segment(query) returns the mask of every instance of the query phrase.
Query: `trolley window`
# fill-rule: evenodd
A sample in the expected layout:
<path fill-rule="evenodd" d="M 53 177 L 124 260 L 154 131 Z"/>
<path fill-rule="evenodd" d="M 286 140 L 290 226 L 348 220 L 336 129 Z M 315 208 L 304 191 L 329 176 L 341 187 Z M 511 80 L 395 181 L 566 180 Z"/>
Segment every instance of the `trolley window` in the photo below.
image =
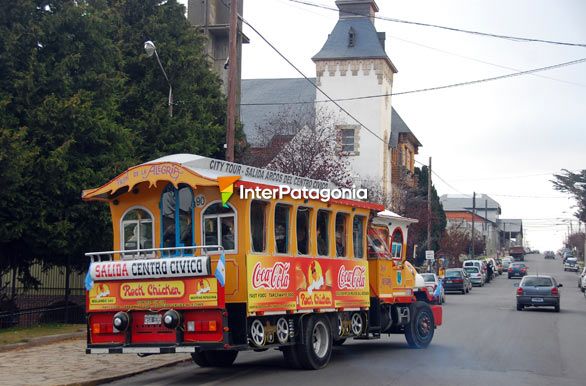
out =
<path fill-rule="evenodd" d="M 253 252 L 266 252 L 266 228 L 267 210 L 268 206 L 267 202 L 256 200 L 251 201 L 251 213 L 250 217 L 251 225 L 252 249 Z"/>
<path fill-rule="evenodd" d="M 330 212 L 323 210 L 318 210 L 317 215 L 316 227 L 317 243 L 317 249 L 318 255 L 323 256 L 329 256 L 329 234 Z"/>
<path fill-rule="evenodd" d="M 355 215 L 353 219 L 353 240 L 354 258 L 364 258 L 364 229 L 365 217 L 363 216 Z"/>
<path fill-rule="evenodd" d="M 347 238 L 347 221 L 348 215 L 343 213 L 336 213 L 336 221 L 335 225 L 336 233 L 336 257 L 342 257 L 347 255 L 347 244 L 346 246 Z"/>
<path fill-rule="evenodd" d="M 148 249 L 153 248 L 153 218 L 146 210 L 139 208 L 129 210 L 123 217 L 122 222 L 122 249 L 125 250 Z"/>
<path fill-rule="evenodd" d="M 236 249 L 236 215 L 234 210 L 231 206 L 225 207 L 220 203 L 218 202 L 210 205 L 203 213 L 203 221 L 204 241 L 205 245 L 220 245 L 228 252 L 234 252 Z"/>
<path fill-rule="evenodd" d="M 309 242 L 310 238 L 309 227 L 311 208 L 305 207 L 298 207 L 297 210 L 296 224 L 297 246 L 297 254 L 302 255 L 309 255 Z"/>
<path fill-rule="evenodd" d="M 274 232 L 276 249 L 276 253 L 284 254 L 288 253 L 289 249 L 289 233 L 290 215 L 290 211 L 291 207 L 287 205 L 282 204 L 278 204 L 275 206 L 274 227 Z"/>

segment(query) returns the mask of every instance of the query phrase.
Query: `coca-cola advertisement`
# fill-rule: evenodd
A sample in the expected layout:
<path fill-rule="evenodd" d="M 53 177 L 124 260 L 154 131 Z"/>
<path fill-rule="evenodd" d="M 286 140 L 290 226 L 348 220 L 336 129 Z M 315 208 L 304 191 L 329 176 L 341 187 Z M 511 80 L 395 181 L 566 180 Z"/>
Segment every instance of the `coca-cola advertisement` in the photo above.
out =
<path fill-rule="evenodd" d="M 367 261 L 346 259 L 294 257 L 272 257 L 247 255 L 248 281 L 248 312 L 297 310 L 304 309 L 322 309 L 367 307 L 369 303 L 369 282 Z"/>

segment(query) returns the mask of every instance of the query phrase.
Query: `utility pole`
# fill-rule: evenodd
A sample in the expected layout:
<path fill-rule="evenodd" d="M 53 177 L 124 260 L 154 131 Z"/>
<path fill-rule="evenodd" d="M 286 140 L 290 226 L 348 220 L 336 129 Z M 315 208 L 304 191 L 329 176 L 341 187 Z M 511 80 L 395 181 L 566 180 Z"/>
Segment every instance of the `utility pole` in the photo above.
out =
<path fill-rule="evenodd" d="M 427 226 L 427 250 L 431 250 L 431 213 L 432 215 L 431 206 L 431 191 L 432 193 L 431 185 L 432 159 L 433 158 L 429 157 L 428 180 L 427 204 L 428 219 Z"/>
<path fill-rule="evenodd" d="M 237 77 L 238 63 L 237 53 L 238 31 L 238 0 L 231 0 L 230 7 L 229 51 L 228 64 L 228 85 L 227 120 L 226 145 L 226 153 L 225 157 L 227 161 L 234 162 L 234 148 L 235 126 L 236 104 Z"/>
<path fill-rule="evenodd" d="M 474 258 L 475 254 L 475 238 L 474 240 L 475 234 L 475 220 L 476 200 L 476 196 L 474 191 L 473 194 L 473 203 L 472 222 L 471 241 L 472 260 Z"/>

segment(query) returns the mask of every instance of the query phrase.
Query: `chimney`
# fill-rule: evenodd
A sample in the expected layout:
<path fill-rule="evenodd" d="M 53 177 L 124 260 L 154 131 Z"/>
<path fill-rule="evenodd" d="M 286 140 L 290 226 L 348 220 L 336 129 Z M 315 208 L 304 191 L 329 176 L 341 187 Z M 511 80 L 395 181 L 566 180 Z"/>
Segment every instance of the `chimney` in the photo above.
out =
<path fill-rule="evenodd" d="M 375 0 L 337 0 L 335 3 L 339 10 L 339 19 L 349 18 L 364 17 L 368 17 L 374 25 L 374 16 L 379 10 Z"/>

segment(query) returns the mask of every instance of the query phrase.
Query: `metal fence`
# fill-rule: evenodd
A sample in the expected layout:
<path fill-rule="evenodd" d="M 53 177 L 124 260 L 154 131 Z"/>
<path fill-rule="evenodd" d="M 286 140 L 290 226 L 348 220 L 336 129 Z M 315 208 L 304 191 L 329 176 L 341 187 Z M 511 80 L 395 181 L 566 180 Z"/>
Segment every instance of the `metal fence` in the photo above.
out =
<path fill-rule="evenodd" d="M 17 327 L 28 327 L 41 324 L 52 323 L 85 323 L 85 296 L 84 281 L 85 273 L 76 272 L 66 267 L 52 267 L 45 270 L 41 264 L 35 264 L 30 267 L 31 275 L 41 283 L 35 288 L 25 288 L 19 280 L 19 271 L 11 270 L 1 277 L 2 288 L 0 288 L 0 328 Z"/>

